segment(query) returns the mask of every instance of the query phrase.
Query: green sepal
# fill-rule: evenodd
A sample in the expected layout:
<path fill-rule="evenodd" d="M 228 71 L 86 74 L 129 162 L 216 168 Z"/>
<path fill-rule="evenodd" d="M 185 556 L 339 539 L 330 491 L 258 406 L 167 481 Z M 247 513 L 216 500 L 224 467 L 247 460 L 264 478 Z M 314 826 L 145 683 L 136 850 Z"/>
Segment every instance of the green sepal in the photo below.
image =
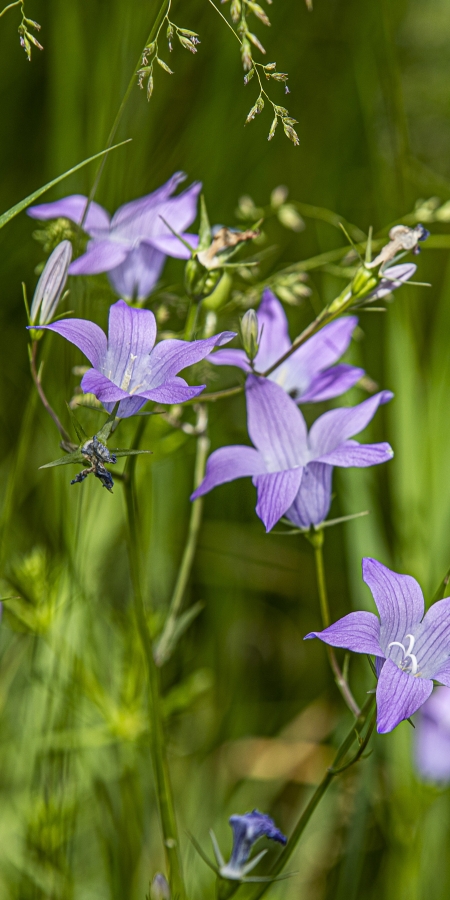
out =
<path fill-rule="evenodd" d="M 97 434 L 97 439 L 102 443 L 107 443 L 108 440 L 113 430 L 113 427 L 115 422 L 120 401 L 118 401 L 115 405 L 111 413 L 106 421 L 100 430 Z"/>
<path fill-rule="evenodd" d="M 131 450 L 127 450 L 113 449 L 109 451 L 117 457 L 123 457 L 140 455 L 145 454 L 151 454 L 154 452 L 150 450 L 141 450 L 137 449 Z"/>
<path fill-rule="evenodd" d="M 72 409 L 69 404 L 66 404 L 73 427 L 79 441 L 83 443 L 88 440 L 88 436 L 84 430 L 81 424 L 76 417 Z"/>
<path fill-rule="evenodd" d="M 200 217 L 198 250 L 200 251 L 207 250 L 211 244 L 212 238 L 211 228 L 206 206 L 204 195 L 201 193 L 200 200 Z"/>
<path fill-rule="evenodd" d="M 38 468 L 42 469 L 59 466 L 70 464 L 83 464 L 86 462 L 85 458 L 82 454 L 79 448 L 71 453 L 70 453 L 63 457 L 41 466 Z"/>

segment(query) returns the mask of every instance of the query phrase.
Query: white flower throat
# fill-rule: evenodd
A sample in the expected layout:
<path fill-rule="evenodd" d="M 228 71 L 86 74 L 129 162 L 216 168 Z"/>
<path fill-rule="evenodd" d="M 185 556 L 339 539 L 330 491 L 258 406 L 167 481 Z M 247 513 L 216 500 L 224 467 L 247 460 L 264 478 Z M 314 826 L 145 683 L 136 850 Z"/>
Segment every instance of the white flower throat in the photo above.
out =
<path fill-rule="evenodd" d="M 400 669 L 405 672 L 414 676 L 418 674 L 418 663 L 417 658 L 413 651 L 416 639 L 413 634 L 407 634 L 404 639 L 405 643 L 408 638 L 409 640 L 409 646 L 406 648 L 404 643 L 397 641 L 393 641 L 388 644 L 388 649 L 395 646 L 400 647 L 403 653 L 403 657 L 402 662 L 399 666 Z"/>

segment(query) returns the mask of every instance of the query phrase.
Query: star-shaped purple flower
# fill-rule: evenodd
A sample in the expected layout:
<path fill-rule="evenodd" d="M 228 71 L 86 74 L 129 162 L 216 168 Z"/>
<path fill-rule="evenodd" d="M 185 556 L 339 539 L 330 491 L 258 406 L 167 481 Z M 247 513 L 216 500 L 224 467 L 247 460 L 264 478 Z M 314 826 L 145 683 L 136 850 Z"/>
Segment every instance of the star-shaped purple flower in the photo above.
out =
<path fill-rule="evenodd" d="M 424 599 L 419 584 L 410 576 L 395 573 L 374 559 L 364 558 L 362 562 L 364 580 L 371 590 L 380 618 L 373 613 L 362 611 L 351 613 L 320 632 L 311 632 L 305 639 L 317 637 L 329 645 L 375 656 L 378 674 L 377 696 L 377 728 L 379 733 L 390 732 L 403 720 L 408 718 L 422 706 L 433 691 L 433 678 L 450 688 L 450 598 L 443 599 L 432 605 L 424 617 Z"/>
<path fill-rule="evenodd" d="M 424 780 L 449 784 L 450 780 L 450 687 L 438 687 L 421 708 L 416 721 L 416 729 L 414 733 L 414 756 L 416 768 L 419 774 Z"/>
<path fill-rule="evenodd" d="M 352 467 L 366 467 L 384 462 L 393 457 L 392 447 L 386 443 L 362 445 L 350 438 L 367 426 L 380 404 L 389 401 L 393 395 L 388 391 L 381 392 L 354 407 L 331 410 L 317 419 L 308 434 L 306 424 L 300 409 L 277 383 L 250 374 L 246 382 L 247 416 L 248 431 L 255 448 L 246 446 L 229 446 L 218 449 L 208 458 L 205 479 L 190 499 L 195 499 L 218 485 L 242 477 L 251 476 L 257 489 L 258 497 L 256 511 L 269 531 L 284 514 L 296 525 L 306 529 L 323 521 L 328 513 L 331 502 L 331 483 L 333 466 Z"/>
<path fill-rule="evenodd" d="M 161 187 L 150 194 L 121 206 L 111 218 L 105 209 L 95 202 L 91 203 L 83 227 L 91 239 L 85 253 L 71 264 L 68 272 L 73 275 L 86 275 L 106 272 L 114 289 L 118 295 L 127 299 L 146 299 L 159 278 L 166 256 L 188 259 L 190 255 L 189 251 L 167 226 L 163 219 L 192 246 L 197 247 L 198 236 L 184 233 L 196 217 L 198 196 L 202 186 L 198 181 L 176 197 L 172 196 L 178 185 L 186 176 L 179 171 Z M 73 195 L 54 202 L 30 207 L 27 211 L 31 217 L 42 220 L 64 217 L 80 225 L 86 208 L 87 198 L 81 195 Z"/>
<path fill-rule="evenodd" d="M 206 385 L 190 387 L 183 378 L 177 376 L 181 370 L 196 363 L 208 355 L 214 347 L 226 343 L 235 336 L 235 332 L 223 332 L 207 339 L 190 342 L 176 339 L 165 340 L 155 345 L 157 327 L 154 314 L 149 310 L 129 307 L 122 299 L 110 307 L 108 339 L 98 324 L 82 319 L 67 319 L 58 321 L 45 327 L 63 336 L 81 350 L 93 366 L 83 377 L 81 386 L 84 393 L 93 393 L 110 413 L 119 400 L 118 417 L 128 417 L 138 412 L 147 400 L 170 404 L 181 403 L 200 394 Z"/>
<path fill-rule="evenodd" d="M 347 350 L 358 319 L 349 315 L 329 324 L 303 344 L 283 363 L 267 377 L 277 383 L 298 402 L 319 402 L 338 396 L 354 386 L 364 374 L 364 370 L 347 364 L 333 365 Z M 282 304 L 269 289 L 265 289 L 257 314 L 259 338 L 259 349 L 254 361 L 255 369 L 260 372 L 267 370 L 292 346 L 288 331 L 288 323 Z M 227 349 L 213 354 L 209 359 L 213 364 L 237 366 L 250 374 L 252 370 L 246 354 L 242 349 Z"/>

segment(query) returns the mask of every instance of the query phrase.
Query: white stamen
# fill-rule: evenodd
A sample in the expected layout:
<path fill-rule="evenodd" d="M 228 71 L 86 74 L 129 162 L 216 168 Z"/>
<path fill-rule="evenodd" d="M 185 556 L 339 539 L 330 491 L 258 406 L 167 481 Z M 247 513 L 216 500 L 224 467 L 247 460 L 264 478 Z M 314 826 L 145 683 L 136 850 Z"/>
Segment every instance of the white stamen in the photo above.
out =
<path fill-rule="evenodd" d="M 130 354 L 129 362 L 123 378 L 122 383 L 120 386 L 122 390 L 127 391 L 131 381 L 133 372 L 134 365 L 137 355 Z"/>
<path fill-rule="evenodd" d="M 404 636 L 409 639 L 408 649 L 406 649 L 404 643 L 397 641 L 393 641 L 388 644 L 388 649 L 393 646 L 397 646 L 401 648 L 403 652 L 403 665 L 399 667 L 406 672 L 406 668 L 410 668 L 413 676 L 417 675 L 418 667 L 418 663 L 416 655 L 412 653 L 415 643 L 415 637 L 411 633 Z M 404 663 L 408 658 L 411 660 L 411 664 L 405 667 Z"/>

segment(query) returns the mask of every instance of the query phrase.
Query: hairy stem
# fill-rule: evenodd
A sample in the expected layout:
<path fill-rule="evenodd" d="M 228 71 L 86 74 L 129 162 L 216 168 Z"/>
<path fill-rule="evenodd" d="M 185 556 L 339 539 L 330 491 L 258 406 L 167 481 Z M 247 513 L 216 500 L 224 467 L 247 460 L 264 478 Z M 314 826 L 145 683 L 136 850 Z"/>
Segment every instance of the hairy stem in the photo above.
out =
<path fill-rule="evenodd" d="M 181 863 L 181 859 L 174 803 L 168 765 L 160 691 L 159 671 L 155 663 L 153 647 L 148 625 L 142 590 L 141 554 L 139 540 L 139 530 L 137 522 L 134 476 L 136 457 L 129 457 L 126 476 L 124 483 L 128 525 L 128 544 L 130 571 L 133 589 L 136 619 L 146 664 L 148 683 L 148 709 L 152 758 L 168 875 L 173 897 L 184 900 L 185 894 Z M 145 419 L 139 426 L 138 443 L 145 426 Z"/>
<path fill-rule="evenodd" d="M 367 744 L 367 740 L 361 741 L 360 736 L 368 719 L 371 715 L 376 696 L 371 694 L 366 701 L 360 713 L 347 736 L 338 750 L 332 765 L 327 771 L 300 817 L 286 846 L 278 858 L 269 876 L 274 878 L 282 871 L 295 849 L 313 813 L 328 789 L 334 777 L 349 766 L 342 767 L 342 763 L 355 740 L 360 741 L 360 749 L 350 764 L 356 762 L 360 757 Z M 254 889 L 248 896 L 250 900 L 259 900 L 270 886 L 270 881 Z M 372 721 L 369 727 L 370 735 L 373 727 Z"/>
<path fill-rule="evenodd" d="M 166 622 L 155 653 L 157 665 L 162 665 L 165 661 L 176 628 L 177 620 L 181 607 L 195 556 L 202 516 L 203 506 L 203 497 L 193 500 L 186 543 Z M 202 481 L 205 473 L 206 461 L 210 444 L 208 436 L 204 433 L 198 436 L 194 476 L 194 490 L 198 487 Z"/>
<path fill-rule="evenodd" d="M 331 621 L 328 600 L 324 566 L 323 551 L 324 534 L 323 529 L 319 529 L 311 534 L 307 534 L 307 538 L 313 546 L 314 550 L 316 573 L 322 622 L 324 629 L 329 626 Z M 346 704 L 356 718 L 360 715 L 360 709 L 353 696 L 348 683 L 341 670 L 335 655 L 334 648 L 327 645 L 327 651 L 331 667 L 339 690 Z"/>
<path fill-rule="evenodd" d="M 37 359 L 37 350 L 38 342 L 33 340 L 30 355 L 30 367 L 32 377 L 42 403 L 45 409 L 52 419 L 58 429 L 64 444 L 71 445 L 73 450 L 73 443 L 69 434 L 64 427 L 55 411 L 54 411 L 47 398 L 43 389 L 39 372 L 38 372 L 36 363 Z"/>

